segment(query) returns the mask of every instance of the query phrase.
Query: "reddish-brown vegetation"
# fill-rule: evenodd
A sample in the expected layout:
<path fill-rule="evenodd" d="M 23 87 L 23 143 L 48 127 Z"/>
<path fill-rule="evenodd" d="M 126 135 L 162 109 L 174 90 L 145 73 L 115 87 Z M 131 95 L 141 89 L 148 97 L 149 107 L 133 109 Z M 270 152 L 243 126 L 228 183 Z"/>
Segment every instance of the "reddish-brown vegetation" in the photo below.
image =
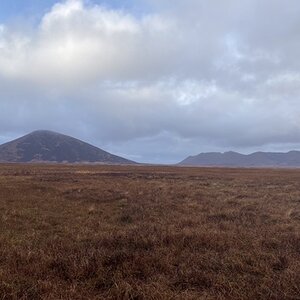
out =
<path fill-rule="evenodd" d="M 251 299 L 300 299 L 300 170 L 211 169 L 156 167 L 0 165 L 0 299 Z"/>

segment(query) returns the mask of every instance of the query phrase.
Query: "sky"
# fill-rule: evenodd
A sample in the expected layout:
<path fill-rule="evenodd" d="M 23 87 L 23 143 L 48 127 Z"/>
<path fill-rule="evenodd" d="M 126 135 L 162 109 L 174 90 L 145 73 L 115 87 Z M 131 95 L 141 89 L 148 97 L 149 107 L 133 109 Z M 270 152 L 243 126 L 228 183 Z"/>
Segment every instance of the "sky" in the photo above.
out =
<path fill-rule="evenodd" d="M 279 151 L 300 150 L 300 2 L 296 0 L 208 0 L 133 0 L 121 1 L 69 0 L 65 1 L 51 0 L 2 0 L 0 4 L 0 144 L 35 130 L 46 129 L 64 133 L 86 141 L 115 154 L 141 162 L 158 163 L 176 163 L 188 156 L 202 152 L 231 150 L 246 153 L 257 151 Z"/>

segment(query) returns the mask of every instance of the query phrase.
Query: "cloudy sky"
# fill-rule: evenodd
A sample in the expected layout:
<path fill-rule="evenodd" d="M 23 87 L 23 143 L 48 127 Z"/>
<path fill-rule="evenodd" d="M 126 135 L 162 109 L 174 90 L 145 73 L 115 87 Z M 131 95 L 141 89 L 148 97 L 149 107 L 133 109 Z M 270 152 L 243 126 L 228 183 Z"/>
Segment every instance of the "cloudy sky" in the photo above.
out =
<path fill-rule="evenodd" d="M 114 1 L 86 0 L 46 0 L 1 0 L 0 9 L 0 144 L 36 129 L 48 129 L 71 135 L 94 144 L 106 150 L 141 162 L 168 163 L 178 162 L 189 155 L 202 152 L 235 150 L 244 153 L 259 150 L 285 151 L 300 148 L 300 0 L 294 0 L 138 0 Z"/>

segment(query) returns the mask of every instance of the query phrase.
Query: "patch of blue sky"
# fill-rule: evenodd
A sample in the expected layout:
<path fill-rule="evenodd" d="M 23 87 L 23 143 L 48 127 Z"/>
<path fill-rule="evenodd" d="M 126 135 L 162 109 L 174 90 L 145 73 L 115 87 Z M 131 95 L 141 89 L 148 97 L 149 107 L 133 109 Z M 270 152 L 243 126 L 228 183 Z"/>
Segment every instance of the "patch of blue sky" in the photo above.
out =
<path fill-rule="evenodd" d="M 59 2 L 64 2 L 66 1 L 52 0 L 25 0 L 1 0 L 0 7 L 0 23 L 4 23 L 12 21 L 16 19 L 24 19 L 28 18 L 34 20 L 36 20 L 43 16 L 53 5 Z M 83 0 L 87 5 L 91 5 L 95 4 L 102 5 L 108 8 L 115 9 L 125 10 L 138 17 L 148 12 L 149 8 L 144 1 L 139 0 Z"/>

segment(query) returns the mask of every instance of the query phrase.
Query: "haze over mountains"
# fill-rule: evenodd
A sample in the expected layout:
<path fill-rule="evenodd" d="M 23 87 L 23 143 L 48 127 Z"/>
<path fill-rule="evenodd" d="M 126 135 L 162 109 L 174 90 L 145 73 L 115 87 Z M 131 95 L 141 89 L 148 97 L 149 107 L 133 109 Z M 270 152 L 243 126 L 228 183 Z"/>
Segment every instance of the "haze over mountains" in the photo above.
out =
<path fill-rule="evenodd" d="M 286 153 L 272 152 L 257 152 L 247 155 L 242 154 L 235 152 L 229 151 L 231 152 L 219 153 L 220 152 L 202 153 L 195 156 L 191 156 L 182 161 L 179 165 L 190 166 L 211 166 L 234 167 L 300 167 L 300 151 L 291 151 Z"/>
<path fill-rule="evenodd" d="M 79 163 L 94 163 L 117 164 L 133 164 L 134 162 L 118 156 L 109 153 L 103 150 L 75 138 L 54 132 L 45 130 L 39 130 L 7 143 L 0 146 L 0 162 L 36 162 Z"/>

